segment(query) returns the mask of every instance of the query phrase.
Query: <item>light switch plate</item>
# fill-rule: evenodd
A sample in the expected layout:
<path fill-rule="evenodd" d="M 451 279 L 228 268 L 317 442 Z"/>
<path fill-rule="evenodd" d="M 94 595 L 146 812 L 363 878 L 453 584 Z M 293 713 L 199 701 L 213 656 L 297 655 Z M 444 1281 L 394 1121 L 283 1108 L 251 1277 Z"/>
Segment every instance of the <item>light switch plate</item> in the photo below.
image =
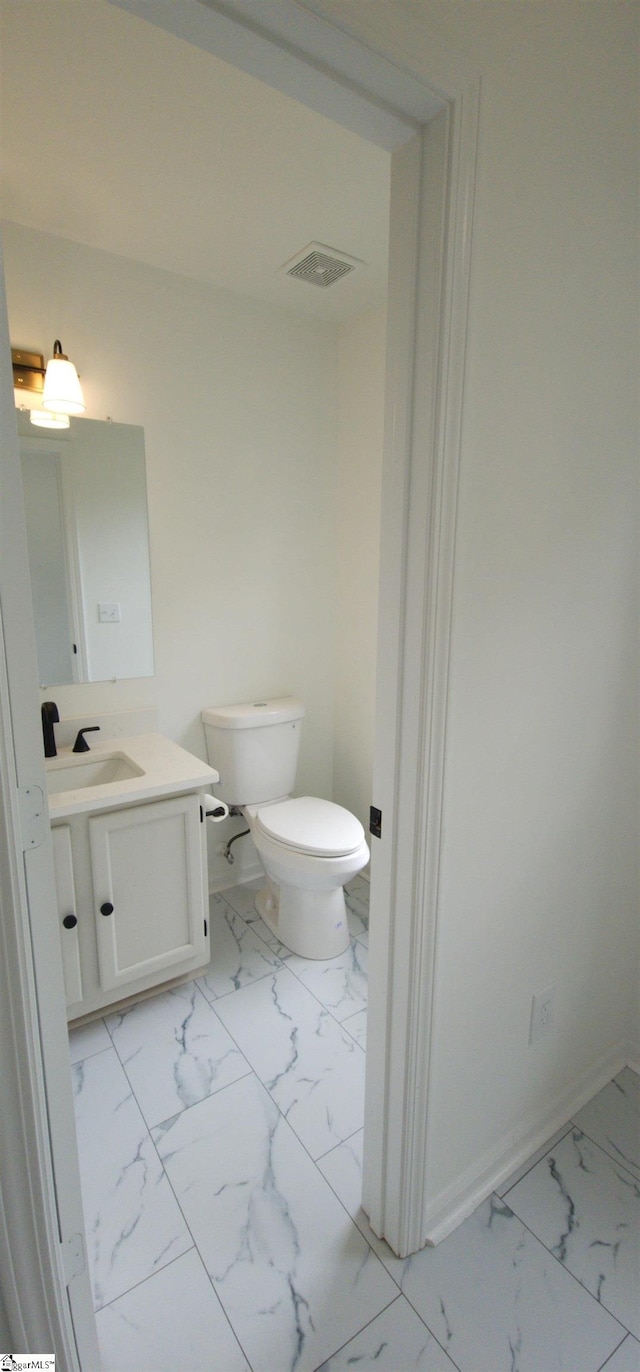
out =
<path fill-rule="evenodd" d="M 121 621 L 121 607 L 120 603 L 114 602 L 98 602 L 98 614 L 99 622 L 104 623 L 117 623 Z"/>

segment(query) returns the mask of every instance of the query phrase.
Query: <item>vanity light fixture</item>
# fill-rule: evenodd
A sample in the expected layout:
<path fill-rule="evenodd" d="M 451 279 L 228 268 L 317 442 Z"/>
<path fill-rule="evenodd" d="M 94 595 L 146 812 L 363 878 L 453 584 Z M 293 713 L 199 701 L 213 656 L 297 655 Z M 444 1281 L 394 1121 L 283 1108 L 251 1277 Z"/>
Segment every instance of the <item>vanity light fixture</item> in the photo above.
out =
<path fill-rule="evenodd" d="M 31 351 L 12 348 L 12 361 L 14 397 L 17 408 L 25 412 L 29 410 L 31 423 L 36 426 L 51 429 L 67 429 L 70 423 L 68 414 L 55 413 L 41 408 L 44 387 L 45 373 L 44 359 L 42 355 Z"/>
<path fill-rule="evenodd" d="M 81 387 L 75 367 L 63 352 L 60 340 L 56 339 L 53 346 L 53 356 L 48 362 L 45 374 L 42 409 L 57 415 L 82 415 L 86 408 Z"/>

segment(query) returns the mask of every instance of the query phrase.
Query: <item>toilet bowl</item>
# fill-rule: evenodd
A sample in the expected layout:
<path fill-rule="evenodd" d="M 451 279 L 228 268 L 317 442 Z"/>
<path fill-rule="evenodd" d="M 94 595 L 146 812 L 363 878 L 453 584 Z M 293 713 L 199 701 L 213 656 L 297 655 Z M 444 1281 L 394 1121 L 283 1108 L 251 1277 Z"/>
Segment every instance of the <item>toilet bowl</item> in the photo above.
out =
<path fill-rule="evenodd" d="M 344 952 L 350 942 L 343 886 L 365 867 L 370 854 L 361 822 L 348 811 L 333 802 L 307 796 L 292 798 L 299 748 L 304 704 L 291 696 L 245 704 L 208 708 L 202 711 L 209 761 L 221 775 L 214 793 L 244 814 L 267 877 L 266 888 L 259 892 L 254 905 L 269 927 L 290 951 L 311 959 L 330 959 Z"/>
<path fill-rule="evenodd" d="M 331 802 L 311 797 L 300 797 L 263 805 L 244 807 L 254 843 L 267 874 L 267 887 L 259 892 L 255 902 L 257 911 L 283 944 L 292 951 L 310 959 L 331 959 L 345 951 L 350 940 L 343 887 L 368 863 L 369 852 L 362 825 L 349 811 Z"/>

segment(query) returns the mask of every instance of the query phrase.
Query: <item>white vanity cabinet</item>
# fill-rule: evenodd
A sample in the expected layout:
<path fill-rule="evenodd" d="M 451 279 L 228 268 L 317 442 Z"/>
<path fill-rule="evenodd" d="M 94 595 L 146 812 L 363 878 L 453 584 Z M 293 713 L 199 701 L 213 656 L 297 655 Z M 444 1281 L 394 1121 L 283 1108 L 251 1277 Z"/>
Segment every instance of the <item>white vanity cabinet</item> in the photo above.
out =
<path fill-rule="evenodd" d="M 205 826 L 202 820 L 203 793 L 193 792 L 162 799 L 75 815 L 52 827 L 56 884 L 68 1020 L 74 1019 L 206 965 L 209 957 Z"/>

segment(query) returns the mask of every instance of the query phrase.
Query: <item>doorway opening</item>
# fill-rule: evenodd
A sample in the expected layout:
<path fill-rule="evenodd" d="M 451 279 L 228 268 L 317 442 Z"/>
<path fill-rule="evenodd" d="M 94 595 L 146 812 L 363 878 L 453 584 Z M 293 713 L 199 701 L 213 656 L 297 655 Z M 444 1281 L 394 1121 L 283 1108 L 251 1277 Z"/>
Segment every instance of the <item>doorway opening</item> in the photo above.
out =
<path fill-rule="evenodd" d="M 396 254 L 396 296 L 392 326 L 396 361 L 390 381 L 390 394 L 399 404 L 407 422 L 403 433 L 391 435 L 391 456 L 401 454 L 401 469 L 391 486 L 392 505 L 385 513 L 388 518 L 385 555 L 388 574 L 380 613 L 391 616 L 390 640 L 394 651 L 386 665 L 381 696 L 384 719 L 402 720 L 400 693 L 407 680 L 404 646 L 398 643 L 398 606 L 406 606 L 406 533 L 411 534 L 407 497 L 412 438 L 416 426 L 408 423 L 413 397 L 411 360 L 416 346 L 416 269 L 421 243 L 419 226 L 423 209 L 420 197 L 421 149 L 416 148 L 401 159 L 399 184 L 401 188 L 400 216 L 408 229 Z M 402 755 L 408 750 L 410 733 L 419 741 L 420 752 L 424 753 L 425 718 L 423 709 L 420 720 L 406 718 L 398 736 L 401 745 L 390 758 L 387 739 L 381 746 L 376 780 L 387 818 L 384 841 L 379 850 L 377 884 L 381 917 L 379 968 L 385 963 L 392 922 L 390 916 L 397 903 L 398 875 L 398 818 L 393 818 L 399 783 L 404 777 Z M 468 262 L 468 245 L 462 242 L 465 227 L 455 216 L 445 216 L 447 227 L 438 240 L 437 263 L 433 266 L 431 289 L 440 301 L 445 293 L 449 311 L 454 297 L 465 290 L 464 270 Z M 461 154 L 462 133 L 457 140 L 441 140 L 439 162 L 433 161 L 433 174 L 439 181 L 443 200 L 448 194 L 451 209 L 450 185 L 455 184 L 455 197 L 460 203 L 465 177 L 468 190 L 473 119 L 467 126 L 468 144 L 464 158 Z M 390 1170 L 398 1166 L 393 1121 L 380 1133 L 381 1166 L 373 1159 L 371 1170 L 374 1181 L 370 1189 L 372 1215 L 376 1208 L 374 1191 L 383 1196 L 388 1189 Z M 450 382 L 447 396 L 440 394 L 439 435 L 447 411 L 450 417 L 459 400 L 455 389 L 461 386 L 461 373 L 451 381 L 452 374 L 441 353 L 435 361 L 432 356 L 427 370 L 429 385 L 435 385 L 445 370 Z M 382 1080 L 388 1075 L 391 1060 L 399 1051 L 403 1033 L 406 1047 L 406 1023 L 399 1025 L 395 1044 L 383 1009 L 376 1053 Z M 440 489 L 437 520 L 451 517 L 451 500 Z M 46 991 L 39 986 L 41 1012 L 55 1021 L 60 1009 L 46 1003 Z M 446 435 L 448 453 L 441 447 L 443 469 L 455 448 L 455 434 L 450 423 Z M 420 998 L 407 997 L 409 1015 L 414 1018 L 425 1010 Z M 389 1121 L 389 1083 L 383 1089 L 383 1116 Z M 424 659 L 412 665 L 420 680 L 424 679 Z M 406 842 L 415 844 L 415 823 L 410 834 L 406 831 Z M 445 271 L 446 264 L 457 262 L 458 274 Z M 405 942 L 414 940 L 412 931 L 403 931 L 400 936 Z M 421 608 L 416 607 L 424 632 L 424 596 Z M 433 714 L 439 703 L 432 698 L 427 708 Z M 442 555 L 430 547 L 427 561 Z M 419 1128 L 408 1147 L 415 1151 Z M 375 1221 L 383 1230 L 387 1222 L 381 1217 Z M 403 1236 L 398 1241 L 399 1250 L 406 1241 Z M 456 93 L 451 79 L 451 101 Z M 417 343 L 426 349 L 427 339 Z M 135 5 L 122 6 L 135 12 Z M 432 475 L 429 484 L 433 492 L 434 484 Z M 38 911 L 32 910 L 36 924 Z M 423 425 L 429 423 L 423 412 Z M 427 86 L 421 87 L 426 99 Z M 451 175 L 454 167 L 457 179 Z"/>

